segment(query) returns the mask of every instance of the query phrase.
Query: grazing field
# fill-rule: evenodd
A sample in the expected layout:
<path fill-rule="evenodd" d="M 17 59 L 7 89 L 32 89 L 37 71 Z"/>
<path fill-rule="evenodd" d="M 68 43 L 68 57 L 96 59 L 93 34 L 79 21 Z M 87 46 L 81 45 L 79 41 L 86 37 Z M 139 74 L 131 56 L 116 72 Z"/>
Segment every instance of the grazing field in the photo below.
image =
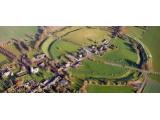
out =
<path fill-rule="evenodd" d="M 160 75 L 151 74 L 150 73 L 148 77 L 149 77 L 148 83 L 145 88 L 143 92 L 146 93 L 159 93 L 160 91 Z"/>
<path fill-rule="evenodd" d="M 160 27 L 159 27 L 153 26 L 155 27 L 149 27 L 144 34 L 142 41 L 150 51 L 152 55 L 152 60 L 154 71 L 160 72 L 160 66 L 159 62 L 160 58 L 159 46 L 160 42 Z"/>
<path fill-rule="evenodd" d="M 101 63 L 100 63 L 96 61 L 86 60 L 84 61 L 83 61 L 81 65 L 76 69 L 74 69 L 74 68 L 70 70 L 71 74 L 75 77 L 80 78 L 91 79 L 89 78 L 96 79 L 100 78 L 109 79 L 118 78 L 124 75 L 124 74 L 128 74 L 128 70 L 123 68 L 111 66 L 112 65 L 108 65 Z"/>
<path fill-rule="evenodd" d="M 4 55 L 0 53 L 0 67 L 9 62 L 9 61 Z"/>
<path fill-rule="evenodd" d="M 109 33 L 108 31 L 99 29 L 83 27 L 79 27 L 73 28 L 75 27 L 70 28 L 70 26 L 67 30 L 67 28 L 65 29 L 66 33 L 63 31 L 56 33 L 56 36 L 58 33 L 59 39 L 58 38 L 56 42 L 53 42 L 49 49 L 49 52 L 52 58 L 56 59 L 61 56 L 68 52 L 74 52 L 78 50 L 79 48 L 93 44 L 99 43 L 100 42 L 105 39 L 109 39 Z"/>
<path fill-rule="evenodd" d="M 67 53 L 69 53 L 76 52 L 80 46 L 76 45 L 75 45 L 72 43 L 66 41 L 60 40 L 58 40 L 52 44 L 49 50 L 50 56 L 55 59 L 59 59 L 59 58 Z"/>
<path fill-rule="evenodd" d="M 127 86 L 112 86 L 98 85 L 89 85 L 87 91 L 90 93 L 132 93 L 135 91 L 133 89 Z"/>
<path fill-rule="evenodd" d="M 62 40 L 68 40 L 66 41 L 72 42 L 76 44 L 84 46 L 89 45 L 95 43 L 97 43 L 103 40 L 103 39 L 107 39 L 108 37 L 108 32 L 104 30 L 99 29 L 97 28 L 98 29 L 92 28 L 85 28 L 78 30 L 70 33 L 62 38 L 64 39 Z"/>
<path fill-rule="evenodd" d="M 41 46 L 42 51 L 48 56 L 49 56 L 49 47 L 54 40 L 54 38 L 52 37 L 48 37 L 50 38 L 47 38 Z"/>
<path fill-rule="evenodd" d="M 34 37 L 37 32 L 38 27 L 34 26 L 0 26 L 0 41 L 8 41 L 12 39 L 16 39 L 21 40 L 29 41 L 33 40 L 31 37 L 35 38 Z"/>
<path fill-rule="evenodd" d="M 112 44 L 116 46 L 117 48 L 108 52 L 107 51 L 104 55 L 103 58 L 104 59 L 111 62 L 118 63 L 126 65 L 128 65 L 132 66 L 137 67 L 137 65 L 139 62 L 139 56 L 135 51 L 132 46 L 128 41 L 123 40 L 119 38 L 116 38 L 112 40 Z"/>
<path fill-rule="evenodd" d="M 131 26 L 129 27 L 124 27 L 125 31 L 124 29 L 124 33 L 133 38 L 142 39 L 143 37 L 143 33 L 144 35 L 145 30 L 137 27 Z"/>
<path fill-rule="evenodd" d="M 7 59 L 4 55 L 0 54 L 0 62 L 6 61 Z"/>
<path fill-rule="evenodd" d="M 146 93 L 160 93 L 160 84 L 157 80 L 151 79 L 150 79 L 147 84 L 143 92 Z"/>
<path fill-rule="evenodd" d="M 9 44 L 5 46 L 2 46 L 7 50 L 13 53 L 14 55 L 19 56 L 21 53 L 21 51 L 17 49 L 15 45 L 13 44 Z"/>
<path fill-rule="evenodd" d="M 118 67 L 103 63 L 103 61 L 105 62 L 109 61 L 108 62 L 118 63 L 123 65 L 127 65 L 135 67 L 137 67 L 140 61 L 138 60 L 140 60 L 139 56 L 133 48 L 131 44 L 127 41 L 123 40 L 119 38 L 115 38 L 111 40 L 111 44 L 112 44 L 117 47 L 116 48 L 112 50 L 107 51 L 104 55 L 100 56 L 94 56 L 93 60 L 86 60 L 82 61 L 82 62 L 78 68 L 71 68 L 69 72 L 71 75 L 72 83 L 75 88 L 76 88 L 82 84 L 84 80 L 96 80 L 100 79 L 107 80 L 128 81 L 126 80 L 136 79 L 138 74 L 134 71 L 132 71 L 122 67 Z"/>

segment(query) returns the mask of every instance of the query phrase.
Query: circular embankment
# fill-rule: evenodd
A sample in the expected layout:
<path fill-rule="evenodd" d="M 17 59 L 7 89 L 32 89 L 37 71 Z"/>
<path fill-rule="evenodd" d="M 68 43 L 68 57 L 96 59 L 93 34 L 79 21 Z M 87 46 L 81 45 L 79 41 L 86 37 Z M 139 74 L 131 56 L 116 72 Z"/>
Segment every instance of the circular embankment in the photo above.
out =
<path fill-rule="evenodd" d="M 138 68 L 140 63 L 141 59 L 140 55 L 134 47 L 133 43 L 120 38 L 113 38 L 115 39 L 110 38 L 110 32 L 105 29 L 101 29 L 97 27 L 92 28 L 84 27 L 70 27 L 56 33 L 54 33 L 54 35 L 50 37 L 43 43 L 41 49 L 42 47 L 43 53 L 44 52 L 53 59 L 58 59 L 56 60 L 62 61 L 66 60 L 65 55 L 68 54 L 77 52 L 80 48 L 82 48 L 95 44 L 101 44 L 104 39 L 109 40 L 111 40 L 111 44 L 117 47 L 115 48 L 117 49 L 110 50 L 104 53 L 103 55 L 99 56 L 94 56 L 94 60 L 90 60 L 86 59 L 81 62 L 79 67 L 75 68 L 70 68 L 68 72 L 70 73 L 71 80 L 74 87 L 77 88 L 77 85 L 81 86 L 82 85 L 84 80 L 99 81 L 107 80 L 118 81 L 122 81 L 135 80 L 139 78 L 140 76 L 139 71 L 123 67 L 124 65 L 133 67 Z M 113 64 L 105 64 L 105 62 L 112 63 L 116 63 L 122 65 L 121 67 L 114 66 Z"/>

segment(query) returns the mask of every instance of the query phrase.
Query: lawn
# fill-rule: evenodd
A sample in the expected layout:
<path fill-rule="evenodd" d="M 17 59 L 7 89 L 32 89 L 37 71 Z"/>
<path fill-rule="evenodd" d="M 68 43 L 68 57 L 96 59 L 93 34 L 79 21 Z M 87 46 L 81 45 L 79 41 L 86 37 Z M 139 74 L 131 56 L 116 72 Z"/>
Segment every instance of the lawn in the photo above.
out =
<path fill-rule="evenodd" d="M 10 40 L 14 38 L 14 39 L 23 40 L 28 40 L 26 41 L 34 40 L 29 37 L 34 37 L 37 31 L 38 27 L 34 26 L 0 26 L 0 41 L 6 41 Z"/>
<path fill-rule="evenodd" d="M 133 89 L 127 86 L 112 86 L 98 85 L 89 85 L 87 90 L 88 90 L 89 93 L 133 93 L 134 92 Z"/>

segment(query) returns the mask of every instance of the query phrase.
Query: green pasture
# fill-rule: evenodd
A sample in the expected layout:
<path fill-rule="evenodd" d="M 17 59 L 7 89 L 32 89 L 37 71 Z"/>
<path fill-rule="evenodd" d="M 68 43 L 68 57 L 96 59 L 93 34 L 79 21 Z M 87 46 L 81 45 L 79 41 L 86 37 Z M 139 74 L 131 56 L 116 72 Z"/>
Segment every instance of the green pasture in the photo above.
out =
<path fill-rule="evenodd" d="M 128 41 L 123 40 L 119 38 L 116 38 L 112 40 L 112 44 L 116 46 L 117 48 L 113 50 L 109 51 L 104 54 L 105 55 L 100 58 L 103 59 L 107 61 L 121 64 L 125 65 L 134 66 L 132 67 L 137 67 L 137 65 L 139 62 L 139 56 L 135 51 L 132 46 Z"/>
<path fill-rule="evenodd" d="M 87 90 L 88 90 L 89 93 L 132 93 L 135 91 L 133 89 L 127 86 L 113 86 L 99 85 L 89 85 Z"/>
<path fill-rule="evenodd" d="M 56 41 L 52 42 L 52 43 L 49 47 L 49 52 L 52 58 L 56 59 L 65 54 L 68 53 L 76 52 L 79 48 L 93 44 L 99 43 L 103 40 L 105 39 L 109 39 L 109 33 L 107 31 L 99 29 L 100 28 L 95 29 L 97 28 L 78 27 L 71 27 L 67 28 L 63 31 L 56 33 L 54 34 L 56 35 L 58 34 Z M 45 46 L 45 50 L 42 51 L 46 51 L 47 48 Z M 48 46 L 48 43 L 47 44 Z"/>
<path fill-rule="evenodd" d="M 34 26 L 0 26 L 0 41 L 8 41 L 12 39 L 22 40 L 26 41 L 30 41 L 33 40 L 32 37 L 34 38 L 34 37 L 37 32 L 38 27 Z"/>
<path fill-rule="evenodd" d="M 134 38 L 140 39 L 144 38 L 142 37 L 145 31 L 146 30 L 136 27 L 132 26 L 128 26 L 127 28 L 126 26 L 127 30 L 126 34 L 131 37 Z"/>
<path fill-rule="evenodd" d="M 154 70 L 155 71 L 160 72 L 160 63 L 159 65 L 160 56 L 159 47 L 160 49 L 159 45 L 160 47 L 160 28 L 159 26 L 155 26 L 153 27 L 149 27 L 144 34 L 142 41 L 150 51 L 152 55 L 152 62 Z"/>

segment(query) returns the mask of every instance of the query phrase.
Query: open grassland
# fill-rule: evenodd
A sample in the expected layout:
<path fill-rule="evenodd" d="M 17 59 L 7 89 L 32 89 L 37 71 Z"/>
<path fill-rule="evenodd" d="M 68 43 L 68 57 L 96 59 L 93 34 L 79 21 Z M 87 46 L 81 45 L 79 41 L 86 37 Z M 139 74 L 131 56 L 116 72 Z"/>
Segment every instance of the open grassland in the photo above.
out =
<path fill-rule="evenodd" d="M 29 41 L 33 40 L 32 37 L 34 38 L 34 37 L 37 32 L 38 27 L 34 26 L 0 26 L 0 41 L 7 41 L 13 39 L 24 40 Z"/>
<path fill-rule="evenodd" d="M 7 59 L 4 55 L 0 54 L 0 62 L 6 61 Z"/>
<path fill-rule="evenodd" d="M 107 31 L 103 30 L 96 28 L 98 29 L 92 28 L 84 28 L 79 30 L 78 30 L 70 33 L 62 38 L 64 40 L 80 45 L 84 46 L 89 45 L 95 43 L 97 43 L 103 40 L 104 39 L 108 38 L 108 35 Z"/>
<path fill-rule="evenodd" d="M 62 56 L 63 56 L 68 53 L 76 52 L 80 46 L 74 44 L 66 41 L 60 40 L 56 40 L 58 41 L 54 42 L 54 45 L 53 43 L 49 50 L 51 57 L 55 59 L 59 59 L 61 55 Z"/>
<path fill-rule="evenodd" d="M 150 74 L 148 75 L 148 79 L 149 79 L 147 84 L 143 92 L 146 93 L 159 93 L 160 91 L 160 75 Z"/>
<path fill-rule="evenodd" d="M 102 30 L 98 28 L 96 30 L 96 28 L 78 27 L 71 27 L 67 28 L 63 31 L 54 34 L 56 35 L 58 34 L 57 40 L 53 42 L 49 49 L 49 52 L 52 58 L 56 59 L 61 56 L 67 53 L 74 52 L 78 50 L 79 48 L 93 44 L 98 43 L 105 39 L 109 39 L 109 32 L 105 30 Z"/>
<path fill-rule="evenodd" d="M 144 35 L 145 30 L 137 27 L 131 26 L 127 27 L 129 26 L 123 28 L 125 29 L 124 32 L 124 33 L 133 38 L 142 39 L 143 33 Z"/>
<path fill-rule="evenodd" d="M 108 52 L 106 52 L 102 58 L 103 59 L 107 61 L 113 62 L 115 63 L 119 63 L 125 65 L 127 65 L 137 67 L 137 65 L 139 62 L 139 56 L 135 51 L 132 46 L 128 41 L 123 40 L 119 38 L 116 38 L 112 40 L 112 44 L 116 46 L 117 48 Z"/>
<path fill-rule="evenodd" d="M 112 86 L 98 85 L 89 85 L 87 90 L 88 90 L 89 93 L 132 93 L 135 91 L 133 89 L 127 86 Z"/>
<path fill-rule="evenodd" d="M 75 68 L 70 69 L 70 71 L 73 87 L 77 88 L 81 86 L 84 80 L 96 80 L 100 79 L 107 80 L 128 81 L 126 80 L 138 79 L 138 75 L 137 72 L 133 71 L 127 69 L 122 67 L 118 67 L 103 63 L 103 61 L 106 62 L 108 61 L 109 62 L 117 63 L 125 65 L 127 65 L 135 67 L 139 64 L 139 56 L 132 47 L 132 45 L 127 41 L 123 40 L 119 38 L 114 38 L 116 39 L 112 39 L 111 43 L 117 47 L 115 49 L 107 51 L 104 55 L 100 56 L 93 56 L 95 57 L 91 60 L 84 60 L 78 68 L 74 69 Z"/>
<path fill-rule="evenodd" d="M 51 44 L 55 39 L 51 36 L 49 37 L 45 40 L 41 46 L 42 51 L 48 56 L 50 56 L 49 53 L 49 48 Z"/>
<path fill-rule="evenodd" d="M 149 27 L 144 34 L 142 41 L 150 51 L 152 55 L 152 60 L 154 71 L 160 72 L 160 66 L 159 62 L 160 58 L 159 46 L 160 42 L 160 27 L 155 27 L 156 26 L 152 27 Z"/>
<path fill-rule="evenodd" d="M 147 82 L 147 84 L 143 92 L 146 93 L 160 93 L 160 84 L 157 80 L 151 79 Z"/>
<path fill-rule="evenodd" d="M 84 80 L 102 80 L 106 81 L 108 80 L 119 81 L 123 81 L 134 80 L 138 79 L 138 73 L 136 71 L 132 71 L 121 67 L 116 67 L 111 65 L 107 65 L 102 63 L 96 62 L 98 61 L 84 60 L 80 66 L 81 67 L 75 68 L 77 69 L 71 68 L 69 72 L 71 76 L 72 86 L 73 88 L 78 89 L 82 85 Z"/>
<path fill-rule="evenodd" d="M 17 56 L 21 55 L 21 53 L 16 47 L 14 44 L 9 44 L 2 47 L 9 51 L 13 53 L 13 54 Z"/>
<path fill-rule="evenodd" d="M 78 78 L 93 79 L 93 78 L 96 79 L 104 78 L 105 79 L 111 79 L 118 78 L 124 75 L 124 74 L 128 74 L 127 72 L 128 70 L 123 68 L 111 66 L 112 65 L 108 65 L 94 61 L 88 60 L 84 60 L 86 61 L 83 61 L 81 65 L 76 69 L 72 68 L 70 71 L 73 76 Z"/>

